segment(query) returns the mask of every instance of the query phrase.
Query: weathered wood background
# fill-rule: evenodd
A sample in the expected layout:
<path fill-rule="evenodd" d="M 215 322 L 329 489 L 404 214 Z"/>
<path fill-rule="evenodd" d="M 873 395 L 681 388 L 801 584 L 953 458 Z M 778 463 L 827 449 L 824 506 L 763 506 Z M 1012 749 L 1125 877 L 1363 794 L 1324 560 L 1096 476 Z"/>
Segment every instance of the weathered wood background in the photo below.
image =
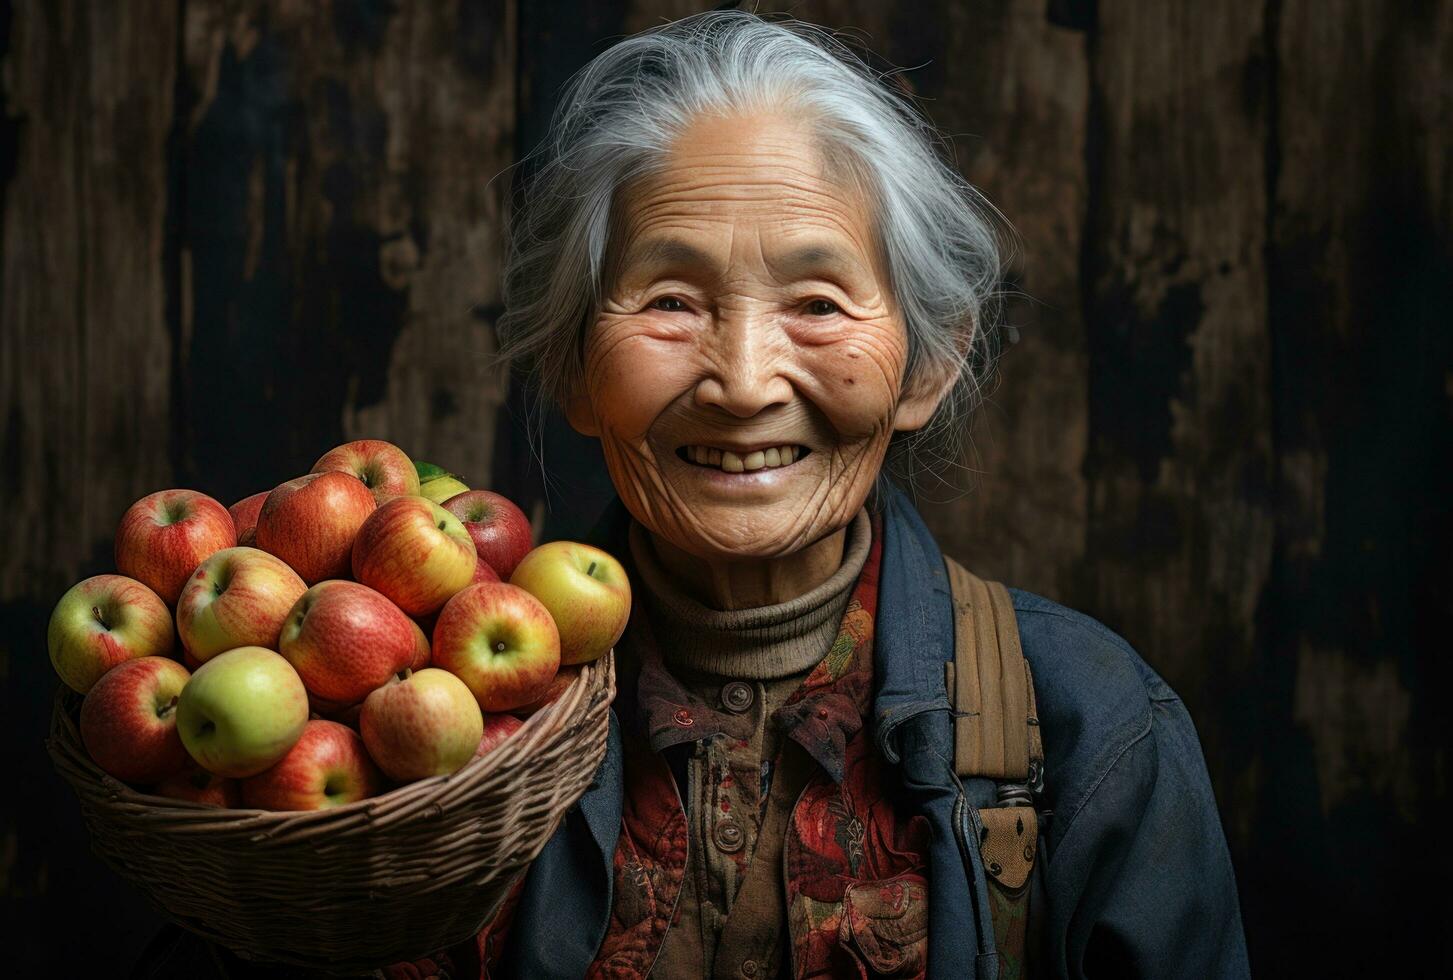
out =
<path fill-rule="evenodd" d="M 1344 0 L 947 0 L 889 5 L 862 0 L 806 0 L 776 7 L 858 36 L 896 66 L 955 144 L 960 168 L 1004 211 L 1024 240 L 1010 279 L 1025 296 L 1007 310 L 1017 336 L 956 478 L 973 490 L 931 489 L 922 505 L 945 547 L 984 572 L 1090 612 L 1126 636 L 1184 697 L 1197 721 L 1237 869 L 1254 969 L 1265 975 L 1393 975 L 1450 955 L 1441 810 L 1450 801 L 1446 710 L 1453 595 L 1453 3 Z M 75 804 L 40 747 L 54 682 L 42 643 L 49 608 L 71 582 L 109 568 L 111 532 L 130 501 L 162 486 L 195 486 L 228 502 L 306 470 L 321 451 L 349 437 L 380 435 L 518 497 L 556 536 L 576 534 L 610 490 L 593 448 L 557 424 L 548 436 L 549 498 L 519 424 L 520 396 L 490 364 L 509 166 L 540 137 L 561 82 L 615 38 L 709 6 L 698 2 L 307 2 L 30 0 L 0 5 L 5 110 L 0 148 L 0 350 L 0 605 L 10 800 L 4 811 L 3 886 L 21 952 L 16 975 L 123 972 L 158 920 L 89 853 Z M 59 944 L 37 940 L 58 925 L 76 938 Z"/>

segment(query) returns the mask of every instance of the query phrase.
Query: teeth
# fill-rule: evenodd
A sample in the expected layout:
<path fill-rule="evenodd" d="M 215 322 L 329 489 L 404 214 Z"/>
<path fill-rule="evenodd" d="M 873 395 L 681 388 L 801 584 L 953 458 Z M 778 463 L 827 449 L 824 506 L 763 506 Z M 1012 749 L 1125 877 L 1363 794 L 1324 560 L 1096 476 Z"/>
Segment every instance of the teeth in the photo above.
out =
<path fill-rule="evenodd" d="M 685 457 L 700 465 L 719 467 L 724 471 L 734 473 L 749 472 L 765 468 L 789 465 L 797 460 L 799 453 L 798 447 L 787 445 L 752 452 L 745 455 L 698 445 L 686 447 Z"/>

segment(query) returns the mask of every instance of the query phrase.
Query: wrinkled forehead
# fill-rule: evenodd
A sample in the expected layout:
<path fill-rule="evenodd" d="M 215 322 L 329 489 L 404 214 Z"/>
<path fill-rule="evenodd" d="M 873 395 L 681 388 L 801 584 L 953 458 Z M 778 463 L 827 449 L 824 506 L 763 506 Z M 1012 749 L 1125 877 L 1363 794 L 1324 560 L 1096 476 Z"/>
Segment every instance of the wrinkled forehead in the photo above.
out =
<path fill-rule="evenodd" d="M 612 203 L 607 261 L 607 283 L 616 283 L 621 273 L 646 274 L 658 267 L 705 266 L 723 262 L 731 241 L 704 240 L 698 229 L 718 226 L 727 240 L 733 221 L 745 218 L 772 239 L 768 259 L 775 273 L 798 276 L 820 266 L 838 276 L 862 279 L 877 275 L 881 269 L 875 210 L 853 157 L 835 151 L 806 124 L 783 116 L 756 120 L 739 118 L 698 123 L 686 131 L 649 171 L 619 188 Z"/>

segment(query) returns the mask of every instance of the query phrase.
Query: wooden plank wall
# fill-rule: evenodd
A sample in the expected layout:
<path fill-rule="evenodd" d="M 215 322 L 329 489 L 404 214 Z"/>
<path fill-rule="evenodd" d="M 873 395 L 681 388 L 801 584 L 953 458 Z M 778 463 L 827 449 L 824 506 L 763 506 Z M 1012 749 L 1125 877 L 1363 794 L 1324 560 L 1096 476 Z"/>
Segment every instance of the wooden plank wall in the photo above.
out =
<path fill-rule="evenodd" d="M 1413 900 L 1415 886 L 1448 866 L 1433 820 L 1448 800 L 1448 745 L 1435 700 L 1451 680 L 1444 655 L 1453 623 L 1453 323 L 1453 84 L 1453 3 L 1368 4 L 1356 1 L 935 0 L 889 5 L 853 0 L 759 4 L 856 35 L 894 66 L 953 144 L 958 164 L 1017 230 L 1001 376 L 946 484 L 923 480 L 920 505 L 943 546 L 981 571 L 1087 611 L 1126 636 L 1185 699 L 1199 728 L 1239 877 L 1254 969 L 1328 975 L 1406 972 L 1420 955 L 1453 956 L 1436 930 L 1448 899 Z M 560 84 L 617 38 L 710 6 L 685 0 L 406 3 L 183 0 L 122 5 L 31 0 L 0 6 L 5 95 L 0 213 L 0 513 L 7 516 L 0 579 L 7 732 L 26 801 L 4 811 L 4 893 L 27 933 L 59 915 L 95 924 L 94 940 L 24 959 L 64 974 L 133 958 L 156 921 L 86 850 L 74 803 L 40 751 L 52 681 L 41 638 L 51 604 L 71 581 L 109 567 L 109 534 L 131 499 L 165 485 L 192 485 L 230 501 L 306 469 L 322 450 L 348 437 L 379 434 L 514 496 L 556 536 L 579 535 L 610 491 L 596 448 L 556 422 L 545 433 L 548 490 L 522 428 L 523 396 L 489 365 L 499 300 L 500 222 L 516 160 L 542 136 Z"/>

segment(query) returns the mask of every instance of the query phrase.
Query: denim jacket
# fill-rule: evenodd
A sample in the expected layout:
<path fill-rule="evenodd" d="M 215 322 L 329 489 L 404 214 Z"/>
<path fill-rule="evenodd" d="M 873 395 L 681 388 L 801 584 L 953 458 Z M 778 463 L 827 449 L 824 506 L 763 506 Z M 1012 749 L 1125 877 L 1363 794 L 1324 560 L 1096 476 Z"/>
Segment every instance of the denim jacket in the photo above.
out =
<path fill-rule="evenodd" d="M 1040 808 L 1049 812 L 1031 904 L 1039 940 L 1028 951 L 1034 976 L 1196 978 L 1247 977 L 1249 972 L 1233 870 L 1195 728 L 1180 699 L 1122 638 L 1091 618 L 1028 592 L 1011 589 L 1022 646 L 1033 673 L 1045 760 Z M 994 783 L 985 779 L 960 780 L 954 773 L 951 716 L 944 683 L 944 663 L 953 657 L 954 621 L 942 553 L 904 493 L 890 486 L 876 500 L 883 513 L 883 547 L 874 642 L 873 738 L 933 831 L 929 865 L 928 977 L 994 980 L 999 974 L 986 880 L 972 823 L 974 811 L 994 803 Z M 619 721 L 612 712 L 607 752 L 590 787 L 531 864 L 502 953 L 503 976 L 579 978 L 584 974 L 605 935 L 612 902 L 612 860 L 621 826 L 623 786 Z M 624 555 L 629 516 L 617 499 L 587 539 L 605 550 Z"/>

